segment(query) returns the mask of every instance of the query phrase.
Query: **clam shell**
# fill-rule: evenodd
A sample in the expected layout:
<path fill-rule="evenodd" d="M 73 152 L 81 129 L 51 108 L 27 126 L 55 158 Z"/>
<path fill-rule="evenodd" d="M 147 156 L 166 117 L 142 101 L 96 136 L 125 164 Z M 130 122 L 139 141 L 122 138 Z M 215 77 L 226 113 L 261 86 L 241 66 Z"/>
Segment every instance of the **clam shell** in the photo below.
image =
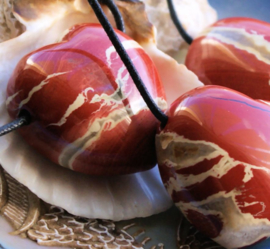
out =
<path fill-rule="evenodd" d="M 186 50 L 189 48 L 184 45 L 186 44 L 183 39 L 180 35 L 172 21 L 170 15 L 167 2 L 166 0 L 142 0 L 146 5 L 146 11 L 148 15 L 150 21 L 156 26 L 157 30 L 157 45 L 159 49 L 166 52 L 173 53 L 180 50 Z M 183 26 L 190 36 L 195 37 L 207 27 L 214 23 L 217 19 L 217 14 L 215 10 L 211 7 L 207 0 L 173 0 L 175 10 Z"/>
<path fill-rule="evenodd" d="M 15 17 L 13 13 L 13 1 L 11 0 L 1 0 L 0 5 L 0 42 L 11 39 L 18 36 L 19 35 L 25 30 L 25 28 Z"/>
<path fill-rule="evenodd" d="M 122 194 L 127 185 L 118 185 L 110 182 L 122 182 L 118 179 L 111 180 L 89 179 L 80 175 L 71 176 L 71 173 L 60 168 L 52 170 L 56 166 L 30 151 L 16 134 L 11 134 L 0 140 L 0 157 L 6 168 L 15 178 L 20 179 L 20 184 L 1 168 L 0 175 L 0 205 L 2 214 L 5 210 L 17 208 L 21 218 L 11 216 L 13 212 L 6 212 L 5 216 L 12 224 L 16 234 L 25 235 L 41 244 L 51 246 L 62 245 L 58 235 L 62 233 L 64 239 L 70 238 L 70 226 L 78 232 L 66 246 L 80 248 L 75 246 L 79 235 L 85 238 L 80 232 L 81 227 L 87 227 L 89 233 L 94 232 L 94 241 L 98 238 L 98 231 L 101 236 L 101 243 L 109 243 L 117 241 L 119 248 L 150 248 L 151 237 L 140 235 L 148 232 L 141 229 L 135 231 L 132 237 L 127 231 L 133 226 L 123 226 L 123 222 L 116 225 L 123 228 L 115 231 L 115 224 L 110 221 L 98 221 L 94 219 L 82 219 L 67 213 L 62 209 L 52 208 L 44 215 L 44 203 L 23 185 L 29 186 L 33 192 L 39 194 L 42 188 L 42 198 L 48 201 L 55 199 L 60 206 L 64 201 L 77 215 L 82 215 L 80 205 L 93 206 L 94 212 L 87 210 L 95 218 L 100 217 L 97 213 L 98 207 L 102 206 L 109 209 L 103 211 L 115 219 L 114 212 L 118 215 L 130 209 L 129 202 L 133 208 L 132 213 L 140 214 L 139 203 L 146 203 L 146 209 L 142 212 L 147 215 L 167 209 L 171 203 L 162 186 L 157 169 L 128 177 L 123 181 L 129 183 L 129 188 Z M 15 15 L 20 22 L 22 27 L 14 36 L 21 33 L 25 24 L 27 31 L 17 38 L 1 44 L 0 49 L 2 80 L 0 104 L 1 124 L 9 120 L 5 111 L 4 98 L 5 88 L 11 72 L 20 58 L 32 50 L 59 40 L 66 29 L 77 23 L 89 21 L 91 9 L 84 4 L 88 2 L 83 0 L 69 1 L 51 1 L 51 3 L 60 4 L 59 8 L 69 14 L 61 16 L 55 16 L 55 4 L 50 8 L 46 8 L 44 13 L 44 1 L 34 0 L 17 0 L 15 6 Z M 161 77 L 164 82 L 178 81 L 190 86 L 190 82 L 195 82 L 192 86 L 200 85 L 198 79 L 183 66 L 156 48 L 154 28 L 148 21 L 141 4 L 134 5 L 130 9 L 131 3 L 119 2 L 120 9 L 125 12 L 125 21 L 130 24 L 128 28 L 131 35 L 140 43 L 153 59 L 161 73 Z M 149 225 L 149 220 L 161 223 L 156 227 L 161 227 L 164 217 L 170 216 L 168 226 L 175 230 L 171 220 L 177 220 L 181 215 L 175 212 L 144 220 L 145 226 Z M 111 190 L 112 184 L 122 196 L 123 200 L 114 199 Z M 90 203 L 80 202 L 76 198 L 81 196 L 88 191 L 92 192 L 85 198 Z M 57 226 L 53 233 L 41 236 L 38 232 L 43 231 L 47 225 L 47 232 L 52 232 L 52 228 Z M 105 190 L 105 198 L 98 203 L 94 201 L 95 197 L 103 196 Z M 71 182 L 77 182 L 82 188 L 70 188 Z M 151 248 L 161 249 L 165 246 L 161 243 L 157 245 L 151 245 Z M 90 239 L 90 245 L 85 245 L 81 248 L 94 248 Z M 175 232 L 171 233 L 170 238 L 174 244 Z M 101 188 L 96 188 L 95 182 L 100 182 Z M 130 15 L 135 9 L 139 15 Z M 135 239 L 139 237 L 141 241 L 138 245 Z M 116 206 L 108 207 L 108 201 Z M 15 188 L 14 197 L 10 194 Z M 112 239 L 103 241 L 107 236 Z M 134 17 L 145 17 L 138 22 L 139 18 Z M 173 75 L 173 78 L 168 78 L 167 75 Z M 125 218 L 133 217 L 125 214 Z M 45 165 L 46 169 L 38 166 Z M 63 188 L 57 189 L 58 184 Z M 119 208 L 121 202 L 125 204 Z M 57 240 L 50 240 L 51 236 Z M 30 10 L 29 6 L 35 6 Z M 13 38 L 8 36 L 4 39 Z M 17 46 L 22 43 L 22 47 Z"/>
<path fill-rule="evenodd" d="M 26 145 L 26 143 L 15 133 L 0 138 L 0 162 L 8 173 L 17 180 L 27 187 L 35 194 L 44 201 L 63 208 L 73 214 L 90 218 L 110 219 L 114 220 L 129 219 L 137 217 L 144 217 L 161 212 L 169 208 L 172 203 L 162 183 L 157 169 L 133 175 L 109 178 L 103 177 L 98 178 L 75 173 L 69 170 L 65 170 L 43 158 Z M 0 80 L 0 114 L 1 118 L 0 125 L 10 122 L 5 105 L 5 89 L 9 78 L 13 69 L 18 61 L 22 56 L 36 48 L 52 43 L 56 42 L 61 39 L 62 35 L 75 23 L 87 22 L 94 22 L 95 17 L 91 13 L 91 8 L 86 0 L 73 0 L 54 1 L 24 0 L 17 0 L 14 6 L 16 16 L 26 27 L 26 32 L 14 39 L 0 43 L 0 72 L 2 76 Z"/>
<path fill-rule="evenodd" d="M 159 73 L 166 94 L 168 106 L 180 96 L 190 90 L 203 85 L 195 74 L 188 70 L 185 65 L 179 63 L 170 56 L 163 52 L 157 47 L 156 40 L 156 30 L 152 23 L 148 21 L 151 20 L 151 13 L 146 13 L 147 9 L 147 4 L 145 8 L 144 3 L 137 1 L 133 2 L 127 1 L 116 1 L 117 5 L 123 16 L 127 28 L 127 33 L 140 44 L 153 61 Z M 161 9 L 154 8 L 155 12 L 155 16 L 164 10 L 164 0 L 158 5 Z M 169 24 L 172 26 L 166 28 L 169 30 L 174 28 L 173 24 Z M 157 1 L 154 0 L 152 4 L 155 6 Z M 195 5 L 196 5 L 196 1 L 190 1 Z M 180 0 L 183 4 L 184 1 Z M 150 4 L 151 1 L 147 2 Z"/>
<path fill-rule="evenodd" d="M 130 176 L 114 178 L 100 178 L 88 177 L 65 170 L 53 164 L 34 152 L 26 144 L 17 134 L 13 133 L 0 138 L 0 162 L 10 175 L 29 188 L 32 192 L 45 201 L 54 205 L 63 207 L 67 211 L 76 215 L 92 218 L 99 218 L 116 220 L 147 216 L 164 211 L 172 205 L 171 201 L 163 186 L 157 169 Z M 93 20 L 93 16 L 90 15 L 91 9 L 86 1 L 82 0 L 72 1 L 51 1 L 50 5 L 46 2 L 34 0 L 18 0 L 14 7 L 20 21 L 26 25 L 27 31 L 16 38 L 0 44 L 0 72 L 2 76 L 0 80 L 0 114 L 1 118 L 0 126 L 10 121 L 6 111 L 5 102 L 5 88 L 10 75 L 18 60 L 25 54 L 38 47 L 55 42 L 61 38 L 61 34 L 69 27 L 78 22 Z M 175 89 L 171 91 L 175 96 L 167 97 L 171 101 L 184 91 L 184 92 L 201 84 L 193 73 L 187 70 L 185 66 L 179 64 L 173 59 L 157 49 L 155 43 L 154 28 L 148 21 L 141 3 L 119 2 L 120 9 L 125 13 L 125 20 L 129 19 L 130 29 L 153 60 L 158 69 L 167 89 Z M 146 28 L 140 33 L 142 23 Z M 43 5 L 47 3 L 48 7 L 45 12 Z"/>
<path fill-rule="evenodd" d="M 4 92 L 8 81 L 18 61 L 25 55 L 34 50 L 46 45 L 60 41 L 61 39 L 72 26 L 79 23 L 98 23 L 98 21 L 89 5 L 87 0 L 40 1 L 38 0 L 16 0 L 14 7 L 14 13 L 19 22 L 26 27 L 26 32 L 15 38 L 2 43 L 0 43 L 0 72 L 1 76 L 0 83 L 0 92 Z M 175 60 L 157 48 L 156 41 L 156 29 L 149 21 L 145 9 L 145 4 L 137 0 L 135 1 L 115 1 L 123 17 L 128 35 L 140 44 L 152 59 L 158 71 L 165 90 L 169 105 L 177 98 L 185 92 L 202 85 L 197 76 Z M 107 8 L 103 7 L 104 10 L 111 23 L 115 26 L 114 19 Z"/>
<path fill-rule="evenodd" d="M 52 163 L 37 153 L 29 146 L 24 142 L 18 134 L 13 133 L 0 138 L 0 160 L 6 171 L 13 177 L 29 189 L 45 202 L 62 207 L 69 212 L 76 215 L 91 218 L 95 218 L 116 220 L 131 219 L 137 217 L 146 217 L 166 210 L 173 204 L 163 185 L 157 168 L 144 172 L 125 176 L 103 177 L 97 177 L 81 174 L 59 166 Z M 1 122 L 5 122 L 9 119 L 1 119 Z"/>

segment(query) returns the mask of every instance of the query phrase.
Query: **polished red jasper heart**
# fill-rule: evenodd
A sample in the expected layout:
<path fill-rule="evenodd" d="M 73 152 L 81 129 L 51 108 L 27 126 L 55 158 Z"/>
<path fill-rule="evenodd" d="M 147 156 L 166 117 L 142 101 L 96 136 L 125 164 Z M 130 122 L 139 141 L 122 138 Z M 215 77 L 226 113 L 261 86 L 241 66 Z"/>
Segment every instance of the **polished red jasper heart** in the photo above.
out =
<path fill-rule="evenodd" d="M 270 24 L 258 20 L 247 18 L 228 18 L 217 22 L 203 33 L 203 34 L 193 41 L 186 58 L 186 64 L 187 68 L 194 72 L 205 85 L 219 85 L 231 88 L 241 92 L 253 98 L 258 99 L 270 100 Z"/>
<path fill-rule="evenodd" d="M 7 88 L 7 109 L 12 118 L 16 117 L 21 110 L 28 110 L 33 118 L 33 122 L 19 131 L 25 140 L 38 151 L 54 162 L 65 167 L 87 174 L 105 175 L 133 173 L 151 168 L 156 164 L 156 157 L 154 144 L 156 129 L 158 122 L 149 110 L 135 86 L 133 81 L 103 29 L 100 25 L 94 25 L 84 24 L 73 28 L 64 38 L 62 42 L 44 47 L 28 55 L 21 60 L 15 70 Z M 157 71 L 149 57 L 139 45 L 121 32 L 116 32 L 153 98 L 163 109 L 166 105 L 165 97 Z"/>
<path fill-rule="evenodd" d="M 206 86 L 192 90 L 185 94 L 174 102 L 168 112 L 169 121 L 164 129 L 160 131 L 156 138 L 156 146 L 159 166 L 164 184 L 174 201 L 191 223 L 204 233 L 226 248 L 237 248 L 250 245 L 270 235 L 270 109 L 270 105 L 262 101 L 256 101 L 238 92 L 219 86 Z"/>

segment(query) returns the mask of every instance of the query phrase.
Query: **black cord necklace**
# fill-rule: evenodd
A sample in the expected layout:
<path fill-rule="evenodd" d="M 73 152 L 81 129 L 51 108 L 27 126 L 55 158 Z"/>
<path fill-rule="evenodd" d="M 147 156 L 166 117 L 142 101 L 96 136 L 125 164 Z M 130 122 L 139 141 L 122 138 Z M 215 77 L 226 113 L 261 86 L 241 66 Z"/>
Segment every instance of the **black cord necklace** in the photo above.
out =
<path fill-rule="evenodd" d="M 177 29 L 179 33 L 184 40 L 186 42 L 190 45 L 193 41 L 193 38 L 186 32 L 181 23 L 178 17 L 173 4 L 172 0 L 167 0 L 167 2 L 170 13 L 171 18 Z"/>
<path fill-rule="evenodd" d="M 161 123 L 161 127 L 165 126 L 168 120 L 167 115 L 161 111 L 161 110 L 154 101 L 149 93 L 137 71 L 129 56 L 122 45 L 118 37 L 110 23 L 104 13 L 98 1 L 96 0 L 88 0 L 96 15 L 108 36 L 127 69 L 137 88 L 148 107 L 153 114 Z M 17 119 L 1 127 L 0 128 L 0 136 L 2 136 L 13 131 L 31 123 L 31 116 L 29 112 L 23 109 L 19 114 Z M 110 9 L 114 16 L 119 30 L 125 31 L 123 19 L 117 7 L 112 0 L 102 0 Z"/>
<path fill-rule="evenodd" d="M 25 110 L 22 110 L 18 116 L 18 118 L 11 122 L 1 127 L 0 128 L 0 136 L 2 136 L 20 128 L 31 123 L 31 116 L 29 112 Z"/>
<path fill-rule="evenodd" d="M 165 126 L 168 120 L 168 118 L 160 109 L 153 100 L 151 96 L 145 86 L 130 58 L 126 52 L 123 46 L 115 32 L 104 13 L 100 5 L 97 0 L 91 0 L 87 1 L 89 2 L 95 13 L 100 22 L 112 43 L 123 62 L 127 69 L 137 88 L 148 107 L 153 114 L 161 123 L 161 127 Z"/>
<path fill-rule="evenodd" d="M 105 0 L 99 0 L 99 3 L 106 5 L 110 10 L 112 13 L 114 17 L 117 29 L 125 33 L 125 26 L 123 18 L 118 8 L 114 2 L 115 1 Z"/>

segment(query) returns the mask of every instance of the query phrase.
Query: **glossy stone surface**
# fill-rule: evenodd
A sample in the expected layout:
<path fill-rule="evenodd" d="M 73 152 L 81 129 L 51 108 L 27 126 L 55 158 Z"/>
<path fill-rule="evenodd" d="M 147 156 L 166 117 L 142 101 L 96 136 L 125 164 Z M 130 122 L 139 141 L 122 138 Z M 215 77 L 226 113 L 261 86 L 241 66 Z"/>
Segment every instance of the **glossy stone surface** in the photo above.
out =
<path fill-rule="evenodd" d="M 228 87 L 244 93 L 253 98 L 258 99 L 270 100 L 270 56 L 270 24 L 262 21 L 248 18 L 228 18 L 219 21 L 204 32 L 203 34 L 193 41 L 186 58 L 186 64 L 187 68 L 194 72 L 205 85 L 219 85 Z"/>
<path fill-rule="evenodd" d="M 164 129 L 160 131 L 156 138 L 156 146 L 159 166 L 161 171 L 163 182 L 174 201 L 191 223 L 204 233 L 226 248 L 238 248 L 253 244 L 265 238 L 270 235 L 270 107 L 268 103 L 254 100 L 233 90 L 219 86 L 205 86 L 193 90 L 185 94 L 173 103 L 168 112 L 169 120 Z"/>
<path fill-rule="evenodd" d="M 23 108 L 27 110 L 33 115 L 33 123 L 19 130 L 20 133 L 31 146 L 57 164 L 85 174 L 103 175 L 132 173 L 152 168 L 156 163 L 156 158 L 154 144 L 154 137 L 158 122 L 149 110 L 136 88 L 129 74 L 101 26 L 85 24 L 73 28 L 64 38 L 62 42 L 44 47 L 26 56 L 19 62 L 7 87 L 7 104 L 8 112 L 14 119 Z M 164 109 L 166 105 L 163 89 L 158 74 L 151 60 L 136 42 L 119 32 L 120 39 L 134 63 L 154 100 Z"/>

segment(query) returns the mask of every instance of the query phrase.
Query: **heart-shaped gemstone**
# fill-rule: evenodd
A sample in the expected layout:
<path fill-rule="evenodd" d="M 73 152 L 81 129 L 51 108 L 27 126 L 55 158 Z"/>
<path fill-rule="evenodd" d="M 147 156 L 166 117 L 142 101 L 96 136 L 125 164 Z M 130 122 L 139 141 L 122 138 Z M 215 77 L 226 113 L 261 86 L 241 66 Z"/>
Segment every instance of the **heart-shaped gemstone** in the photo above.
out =
<path fill-rule="evenodd" d="M 194 72 L 205 85 L 219 85 L 231 88 L 247 95 L 253 98 L 258 99 L 270 100 L 270 36 L 270 24 L 262 21 L 248 18 L 228 18 L 219 21 L 209 28 L 200 36 L 193 41 L 186 58 L 186 64 L 187 68 Z"/>
<path fill-rule="evenodd" d="M 129 74 L 102 27 L 98 24 L 94 25 L 85 24 L 74 27 L 59 43 L 47 46 L 31 53 L 21 60 L 15 70 L 7 88 L 7 105 L 8 111 L 12 118 L 16 117 L 21 110 L 27 110 L 32 116 L 32 123 L 19 131 L 25 140 L 38 151 L 57 164 L 87 174 L 105 175 L 133 173 L 151 168 L 156 164 L 156 157 L 154 143 L 156 129 L 158 122 L 149 110 L 133 82 Z M 152 61 L 138 44 L 122 33 L 118 32 L 119 37 L 150 93 L 161 108 L 165 108 L 166 103 L 162 86 L 157 72 Z"/>
<path fill-rule="evenodd" d="M 185 94 L 174 102 L 168 112 L 169 121 L 164 129 L 160 131 L 156 138 L 156 146 L 159 166 L 164 184 L 174 201 L 191 223 L 204 233 L 226 248 L 240 248 L 254 243 L 270 236 L 270 106 L 267 102 L 256 101 L 245 95 L 221 86 L 205 86 L 193 90 Z"/>

